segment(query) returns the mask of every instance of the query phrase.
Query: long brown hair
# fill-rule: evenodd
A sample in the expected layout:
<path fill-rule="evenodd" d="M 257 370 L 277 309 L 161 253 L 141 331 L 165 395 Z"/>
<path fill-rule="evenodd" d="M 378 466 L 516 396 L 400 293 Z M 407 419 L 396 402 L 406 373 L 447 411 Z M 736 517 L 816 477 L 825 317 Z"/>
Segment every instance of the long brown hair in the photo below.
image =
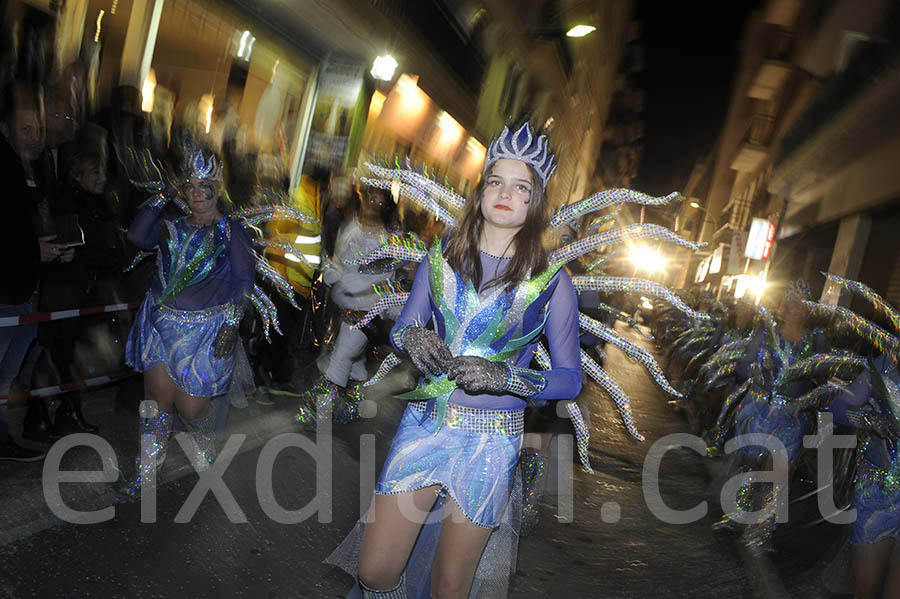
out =
<path fill-rule="evenodd" d="M 509 290 L 526 279 L 530 273 L 536 274 L 547 267 L 547 253 L 542 244 L 542 235 L 545 222 L 546 198 L 541 179 L 532 168 L 528 166 L 532 184 L 525 223 L 514 237 L 514 254 L 508 267 L 502 275 L 489 281 L 489 286 L 500 285 L 504 286 Z M 460 273 L 463 279 L 472 282 L 475 288 L 479 289 L 484 275 L 482 271 L 479 245 L 484 219 L 481 209 L 481 201 L 487 178 L 491 172 L 493 165 L 484 175 L 469 200 L 465 205 L 459 225 L 450 232 L 444 254 L 451 268 Z"/>

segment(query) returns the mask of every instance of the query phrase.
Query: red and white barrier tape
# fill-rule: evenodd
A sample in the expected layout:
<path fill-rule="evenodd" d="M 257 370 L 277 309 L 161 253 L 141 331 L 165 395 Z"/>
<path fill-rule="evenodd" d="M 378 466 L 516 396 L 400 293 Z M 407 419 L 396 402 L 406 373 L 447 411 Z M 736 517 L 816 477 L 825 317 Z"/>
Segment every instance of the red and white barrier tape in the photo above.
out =
<path fill-rule="evenodd" d="M 8 327 L 37 322 L 67 319 L 87 315 L 123 311 L 140 307 L 141 301 L 136 302 L 115 304 L 77 309 L 28 314 L 24 315 L 0 318 L 0 327 Z"/>
<path fill-rule="evenodd" d="M 134 371 L 123 371 L 108 375 L 81 380 L 48 387 L 30 390 L 25 392 L 13 393 L 8 396 L 8 401 L 20 401 L 38 397 L 49 397 L 69 392 L 102 385 L 140 374 Z"/>

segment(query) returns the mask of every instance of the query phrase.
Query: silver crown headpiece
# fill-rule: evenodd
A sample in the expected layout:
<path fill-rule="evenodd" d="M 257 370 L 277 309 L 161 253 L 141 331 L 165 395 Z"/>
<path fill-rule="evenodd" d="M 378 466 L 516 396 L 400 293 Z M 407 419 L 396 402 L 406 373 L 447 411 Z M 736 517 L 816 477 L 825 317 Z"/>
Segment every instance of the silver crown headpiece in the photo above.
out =
<path fill-rule="evenodd" d="M 483 175 L 487 173 L 488 169 L 499 159 L 509 159 L 522 161 L 532 167 L 541 179 L 542 187 L 546 189 L 546 184 L 556 167 L 554 156 L 549 152 L 547 137 L 543 135 L 535 137 L 531 130 L 529 123 L 526 120 L 516 132 L 510 132 L 509 127 L 505 126 L 500 134 L 491 143 L 487 152 Z"/>
<path fill-rule="evenodd" d="M 223 182 L 223 166 L 211 150 L 207 156 L 201 148 L 186 143 L 184 157 L 184 165 L 185 177 L 195 177 L 201 180 Z"/>
<path fill-rule="evenodd" d="M 810 300 L 812 295 L 808 283 L 802 279 L 796 279 L 790 283 L 785 293 L 785 297 L 788 302 Z"/>

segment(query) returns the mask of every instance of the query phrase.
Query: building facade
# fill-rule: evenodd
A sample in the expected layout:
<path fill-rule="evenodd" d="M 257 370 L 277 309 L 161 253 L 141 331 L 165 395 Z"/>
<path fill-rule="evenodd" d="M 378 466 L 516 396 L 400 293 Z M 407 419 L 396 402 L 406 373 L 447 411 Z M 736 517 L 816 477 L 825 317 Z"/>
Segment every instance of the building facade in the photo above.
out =
<path fill-rule="evenodd" d="M 700 284 L 723 295 L 762 290 L 774 302 L 791 279 L 803 278 L 825 301 L 838 301 L 820 273 L 825 271 L 864 280 L 894 301 L 900 300 L 900 267 L 894 267 L 900 248 L 888 243 L 871 225 L 892 222 L 894 202 L 900 197 L 900 180 L 895 165 L 900 152 L 900 134 L 896 106 L 899 98 L 897 3 L 879 0 L 873 2 L 770 0 L 748 20 L 726 120 L 707 164 L 708 189 L 691 195 L 704 219 L 696 238 L 709 243 L 709 254 L 731 255 L 718 272 L 710 272 L 709 263 L 689 264 L 682 275 L 686 284 Z M 681 223 L 691 222 L 691 206 L 682 206 Z M 877 254 L 890 260 L 868 260 Z"/>

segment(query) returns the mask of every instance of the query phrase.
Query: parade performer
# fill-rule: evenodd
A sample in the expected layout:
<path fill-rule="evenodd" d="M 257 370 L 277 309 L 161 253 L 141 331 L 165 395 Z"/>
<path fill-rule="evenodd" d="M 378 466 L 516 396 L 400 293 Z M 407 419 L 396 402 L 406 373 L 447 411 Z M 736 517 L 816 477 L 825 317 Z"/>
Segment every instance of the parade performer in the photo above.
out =
<path fill-rule="evenodd" d="M 890 330 L 882 328 L 847 308 L 809 302 L 808 307 L 811 313 L 832 319 L 864 344 L 865 350 L 856 354 L 848 352 L 832 353 L 829 381 L 813 390 L 819 405 L 832 412 L 836 424 L 851 427 L 857 434 L 856 458 L 844 472 L 837 472 L 833 485 L 835 495 L 840 495 L 845 483 L 851 483 L 850 506 L 856 510 L 856 517 L 850 526 L 847 544 L 856 596 L 862 599 L 900 596 L 900 454 L 900 374 L 897 369 L 900 355 L 900 313 L 866 285 L 834 275 L 828 275 L 830 283 L 864 298 L 887 323 Z M 826 573 L 826 581 L 837 581 L 846 573 L 836 566 Z M 849 384 L 836 384 L 835 377 Z M 875 359 L 864 358 L 871 351 Z M 835 372 L 840 364 L 845 372 Z M 851 590 L 834 588 L 842 592 Z"/>
<path fill-rule="evenodd" d="M 310 218 L 268 198 L 255 198 L 256 205 L 229 215 L 224 214 L 222 163 L 214 155 L 197 147 L 189 140 L 185 143 L 183 173 L 180 179 L 163 176 L 164 170 L 145 155 L 134 160 L 145 172 L 136 185 L 155 192 L 138 213 L 128 232 L 129 239 L 144 251 L 135 258 L 156 255 L 156 271 L 152 285 L 136 316 L 126 347 L 126 362 L 133 368 L 144 373 L 145 397 L 156 404 L 142 404 L 140 429 L 143 442 L 136 475 L 121 490 L 132 495 L 138 493 L 150 470 L 163 464 L 176 410 L 195 443 L 191 460 L 197 471 L 207 470 L 217 455 L 215 440 L 215 409 L 211 399 L 229 392 L 232 385 L 236 348 L 242 353 L 237 329 L 248 304 L 253 303 L 268 338 L 270 326 L 279 332 L 277 314 L 271 300 L 254 281 L 257 271 L 288 301 L 293 302 L 289 283 L 277 275 L 253 246 L 273 247 L 254 226 L 273 218 L 306 219 Z M 279 244 L 277 250 L 300 253 L 286 244 Z M 171 202 L 184 211 L 163 210 Z"/>
<path fill-rule="evenodd" d="M 354 314 L 370 310 L 380 296 L 382 286 L 396 291 L 389 282 L 394 273 L 362 273 L 354 266 L 349 265 L 346 261 L 374 250 L 387 241 L 388 233 L 394 223 L 395 205 L 386 190 L 370 187 L 361 199 L 359 213 L 344 223 L 337 234 L 334 255 L 323 267 L 323 280 L 331 289 L 330 299 L 342 312 L 338 333 L 332 347 L 323 352 L 317 364 L 322 374 L 320 379 L 300 402 L 296 418 L 300 422 L 314 426 L 317 420 L 331 417 L 333 410 L 338 421 L 343 422 L 355 419 L 361 395 L 360 387 L 368 377 L 364 352 L 368 344 L 367 333 L 354 326 Z"/>
<path fill-rule="evenodd" d="M 617 346 L 646 367 L 662 385 L 669 387 L 653 357 L 603 324 L 579 314 L 575 290 L 634 291 L 665 297 L 699 318 L 665 288 L 649 281 L 602 276 L 570 277 L 563 268 L 568 260 L 631 239 L 664 239 L 696 250 L 697 246 L 656 225 L 633 225 L 588 236 L 548 254 L 540 243 L 546 207 L 545 186 L 556 165 L 544 136 L 535 136 L 527 122 L 517 129 L 506 128 L 489 146 L 482 178 L 469 202 L 417 170 L 369 165 L 377 177 L 365 181 L 384 190 L 397 186 L 402 194 L 428 209 L 452 229 L 446 239 L 437 241 L 429 251 L 410 237 L 382 247 L 359 260 L 362 269 L 422 260 L 410 293 L 381 298 L 358 326 L 390 307 L 406 303 L 391 335 L 396 351 L 409 357 L 426 378 L 418 388 L 399 397 L 410 400 L 378 483 L 370 512 L 328 560 L 359 578 L 351 596 L 371 598 L 418 597 L 505 597 L 509 574 L 515 566 L 516 523 L 520 493 L 517 464 L 522 443 L 523 411 L 527 401 L 534 405 L 574 398 L 580 389 L 582 365 L 612 396 L 630 433 L 639 439 L 626 396 L 616 382 L 579 348 L 579 327 Z M 566 207 L 549 220 L 555 228 L 587 213 L 627 201 L 661 205 L 677 197 L 653 198 L 628 190 L 608 190 Z M 587 468 L 587 428 L 575 402 L 567 403 L 576 428 L 579 455 Z M 392 353 L 372 379 L 379 380 L 400 360 Z M 534 357 L 542 369 L 530 368 Z"/>
<path fill-rule="evenodd" d="M 785 320 L 781 326 L 776 325 L 764 308 L 760 307 L 760 325 L 740 352 L 743 356 L 732 364 L 710 360 L 717 369 L 711 379 L 734 376 L 736 388 L 725 400 L 717 422 L 709 436 L 712 456 L 719 453 L 729 429 L 736 435 L 764 435 L 775 438 L 784 448 L 787 460 L 792 469 L 803 446 L 803 437 L 812 427 L 816 395 L 808 395 L 829 378 L 827 369 L 833 362 L 829 356 L 830 344 L 825 328 L 809 328 L 809 288 L 803 281 L 792 283 L 784 297 L 780 308 Z M 753 554 L 772 550 L 778 504 L 784 500 L 783 491 L 772 486 L 755 484 L 751 475 L 738 494 L 738 507 L 744 512 L 758 512 L 758 517 L 743 530 L 741 540 Z M 771 468 L 772 456 L 769 449 L 754 444 L 742 446 L 734 455 L 731 470 L 751 471 Z M 715 528 L 733 529 L 734 516 L 727 513 Z M 737 347 L 736 343 L 723 346 L 723 355 L 728 356 L 730 346 Z"/>

